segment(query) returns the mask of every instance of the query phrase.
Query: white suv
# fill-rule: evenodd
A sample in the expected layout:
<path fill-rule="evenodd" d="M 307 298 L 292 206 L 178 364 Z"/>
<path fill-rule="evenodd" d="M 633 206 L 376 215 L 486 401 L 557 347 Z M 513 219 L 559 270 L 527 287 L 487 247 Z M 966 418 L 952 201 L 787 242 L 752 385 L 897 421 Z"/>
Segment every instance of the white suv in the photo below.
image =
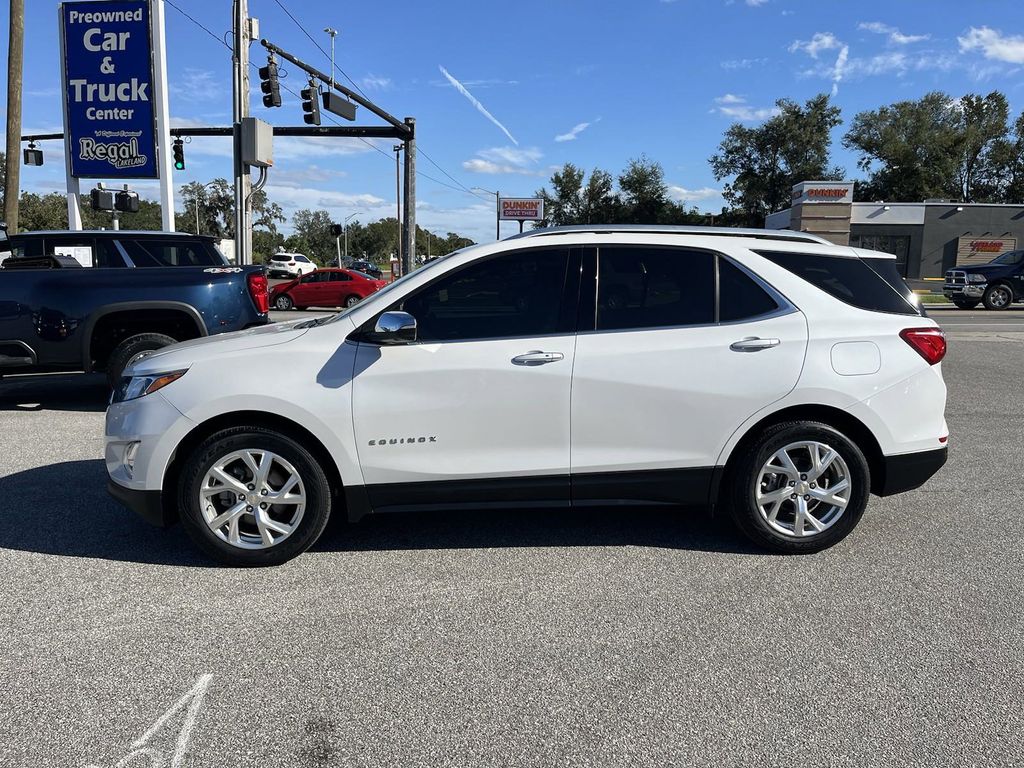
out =
<path fill-rule="evenodd" d="M 818 551 L 844 538 L 860 520 L 870 493 L 885 495 L 919 487 L 946 461 L 945 387 L 939 365 L 946 349 L 942 331 L 923 312 L 897 273 L 893 256 L 834 245 L 804 233 L 690 228 L 547 228 L 489 245 L 471 247 L 433 261 L 341 314 L 186 342 L 145 357 L 128 370 L 107 411 L 105 455 L 112 495 L 160 525 L 179 518 L 202 550 L 230 564 L 279 564 L 313 545 L 333 512 L 351 520 L 387 511 L 596 506 L 611 504 L 697 505 L 727 510 L 744 533 L 766 548 L 793 553 Z"/>
<path fill-rule="evenodd" d="M 280 252 L 272 255 L 267 264 L 268 277 L 300 277 L 317 269 L 317 265 L 302 254 L 296 253 Z"/>

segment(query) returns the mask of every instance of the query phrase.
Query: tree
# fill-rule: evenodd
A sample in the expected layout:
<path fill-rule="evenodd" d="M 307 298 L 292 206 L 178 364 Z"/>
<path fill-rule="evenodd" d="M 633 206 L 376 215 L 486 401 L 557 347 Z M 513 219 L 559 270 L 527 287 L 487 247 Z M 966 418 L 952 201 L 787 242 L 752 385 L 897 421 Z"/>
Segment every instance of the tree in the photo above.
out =
<path fill-rule="evenodd" d="M 995 201 L 1000 202 L 1020 204 L 1024 203 L 1024 114 L 1020 114 L 1014 124 L 1012 133 L 994 141 L 989 156 L 991 179 L 994 186 L 993 197 Z"/>
<path fill-rule="evenodd" d="M 551 176 L 552 193 L 544 187 L 535 194 L 545 200 L 545 219 L 536 226 L 587 224 L 678 224 L 702 222 L 705 217 L 694 208 L 688 209 L 670 198 L 662 167 L 654 161 L 642 157 L 630 161 L 626 169 L 618 176 L 618 191 L 614 191 L 612 174 L 595 168 L 587 180 L 583 171 L 569 162 Z"/>
<path fill-rule="evenodd" d="M 941 92 L 932 92 L 915 101 L 904 101 L 857 114 L 843 140 L 844 145 L 861 153 L 857 166 L 870 174 L 867 182 L 858 186 L 859 199 L 917 201 L 935 197 L 956 197 L 958 192 L 956 178 L 961 162 L 961 143 L 960 117 L 949 96 Z"/>
<path fill-rule="evenodd" d="M 959 112 L 959 162 L 956 173 L 959 198 L 965 202 L 991 201 L 997 196 L 997 179 L 1002 158 L 992 156 L 1000 141 L 1008 135 L 1009 106 L 1006 98 L 1002 93 L 995 91 L 984 97 L 972 94 L 965 95 L 954 109 Z"/>
<path fill-rule="evenodd" d="M 840 109 L 830 103 L 829 94 L 818 94 L 802 106 L 788 99 L 781 99 L 776 102 L 779 113 L 757 126 L 749 127 L 737 122 L 728 128 L 716 154 L 709 159 L 716 180 L 732 178 L 723 191 L 723 198 L 740 212 L 739 220 L 749 226 L 762 227 L 765 215 L 782 209 L 790 204 L 792 185 L 805 180 L 838 180 L 845 176 L 844 168 L 830 167 L 831 130 L 840 124 Z"/>
<path fill-rule="evenodd" d="M 312 260 L 322 265 L 329 263 L 336 258 L 335 236 L 331 234 L 331 227 L 333 223 L 328 212 L 323 210 L 298 209 L 292 217 L 294 235 L 286 241 L 288 249 L 301 245 L 305 247 L 301 252 Z"/>

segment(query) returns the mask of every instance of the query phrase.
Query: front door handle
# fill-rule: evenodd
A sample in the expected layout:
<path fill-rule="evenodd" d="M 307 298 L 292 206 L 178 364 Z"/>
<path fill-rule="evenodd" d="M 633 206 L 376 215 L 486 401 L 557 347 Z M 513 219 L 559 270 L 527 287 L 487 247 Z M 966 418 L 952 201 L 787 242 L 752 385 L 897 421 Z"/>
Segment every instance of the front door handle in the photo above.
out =
<path fill-rule="evenodd" d="M 781 344 L 779 338 L 768 338 L 748 337 L 734 342 L 730 345 L 730 349 L 734 351 L 747 352 L 752 352 L 775 347 Z"/>
<path fill-rule="evenodd" d="M 511 363 L 518 365 L 535 366 L 562 360 L 565 356 L 560 352 L 546 352 L 538 350 L 534 350 L 512 358 Z"/>

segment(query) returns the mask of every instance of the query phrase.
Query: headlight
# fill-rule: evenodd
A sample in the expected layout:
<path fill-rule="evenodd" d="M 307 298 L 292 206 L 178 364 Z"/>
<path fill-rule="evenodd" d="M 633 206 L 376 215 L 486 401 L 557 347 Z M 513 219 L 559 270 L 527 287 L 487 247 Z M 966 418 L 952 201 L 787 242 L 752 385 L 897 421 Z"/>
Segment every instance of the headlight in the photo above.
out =
<path fill-rule="evenodd" d="M 121 382 L 112 394 L 111 403 L 118 403 L 133 400 L 157 391 L 180 378 L 185 374 L 187 370 L 180 370 L 171 372 L 137 376 L 128 376 L 122 377 Z"/>
<path fill-rule="evenodd" d="M 967 275 L 967 282 L 974 283 L 983 283 L 987 282 L 987 278 L 984 275 L 976 273 Z"/>

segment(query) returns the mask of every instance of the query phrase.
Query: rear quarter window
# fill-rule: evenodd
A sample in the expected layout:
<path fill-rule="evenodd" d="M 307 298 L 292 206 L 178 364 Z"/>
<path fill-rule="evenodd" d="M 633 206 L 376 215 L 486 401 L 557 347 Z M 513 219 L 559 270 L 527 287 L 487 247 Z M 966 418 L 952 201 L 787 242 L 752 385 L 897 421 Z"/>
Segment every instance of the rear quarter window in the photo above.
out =
<path fill-rule="evenodd" d="M 895 260 L 838 257 L 796 252 L 757 251 L 760 255 L 843 302 L 865 310 L 897 314 L 921 315 L 922 311 L 913 299 L 913 294 L 896 271 Z"/>

